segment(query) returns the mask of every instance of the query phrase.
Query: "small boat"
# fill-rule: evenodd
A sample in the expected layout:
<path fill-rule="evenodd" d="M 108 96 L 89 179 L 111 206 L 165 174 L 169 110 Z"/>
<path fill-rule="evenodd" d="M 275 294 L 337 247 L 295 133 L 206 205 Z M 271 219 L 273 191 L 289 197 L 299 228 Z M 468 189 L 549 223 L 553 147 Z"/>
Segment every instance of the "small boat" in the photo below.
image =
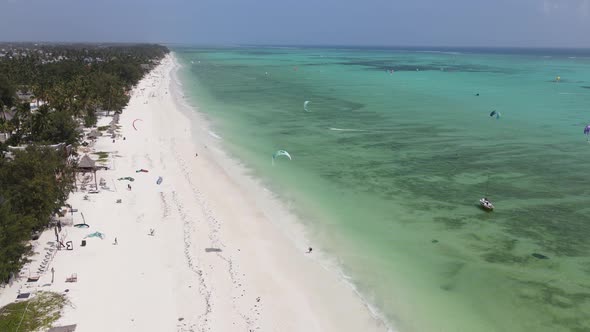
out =
<path fill-rule="evenodd" d="M 481 198 L 479 201 L 480 205 L 483 209 L 487 211 L 491 211 L 494 210 L 494 205 L 486 198 Z"/>

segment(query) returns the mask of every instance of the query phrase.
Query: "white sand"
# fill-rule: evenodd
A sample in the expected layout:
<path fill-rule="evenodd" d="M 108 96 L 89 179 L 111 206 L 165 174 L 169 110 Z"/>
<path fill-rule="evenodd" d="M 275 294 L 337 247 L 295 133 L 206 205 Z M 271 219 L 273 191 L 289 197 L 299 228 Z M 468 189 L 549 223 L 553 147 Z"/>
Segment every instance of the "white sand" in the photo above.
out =
<path fill-rule="evenodd" d="M 109 171 L 98 171 L 98 178 L 104 178 L 110 188 L 97 194 L 73 193 L 69 203 L 80 211 L 73 214 L 74 223 L 81 222 L 81 211 L 91 228 L 64 227 L 61 235 L 74 242 L 74 251 L 57 251 L 48 268 L 55 268 L 55 282 L 51 284 L 51 272 L 45 272 L 38 283 L 18 282 L 0 293 L 0 306 L 13 301 L 18 291 L 50 290 L 60 292 L 66 290 L 72 305 L 67 307 L 58 325 L 77 324 L 80 331 L 385 331 L 386 327 L 372 317 L 368 309 L 349 286 L 320 263 L 319 253 L 305 254 L 307 246 L 295 221 L 271 194 L 245 175 L 244 168 L 224 155 L 202 116 L 186 108 L 175 74 L 178 66 L 173 56 L 169 56 L 150 75 L 140 82 L 121 118 L 120 138 L 114 143 L 107 137 L 99 138 L 93 150 L 110 152 Z M 26 268 L 36 270 L 48 241 L 54 240 L 53 231 L 47 231 L 37 243 L 35 261 Z M 80 246 L 83 236 L 96 231 L 106 233 L 106 239 L 89 238 L 85 247 Z M 126 187 L 128 182 L 116 179 L 125 176 L 135 177 L 131 192 Z M 65 278 L 75 272 L 79 280 L 75 283 L 66 283 Z M 136 117 L 143 120 L 136 123 L 138 130 L 133 129 L 132 122 Z M 140 168 L 148 169 L 150 173 L 135 173 Z M 155 184 L 158 176 L 164 177 L 161 185 Z M 107 124 L 111 118 L 101 119 L 101 124 Z M 154 237 L 148 235 L 150 229 L 155 229 Z M 112 244 L 116 236 L 118 245 Z"/>

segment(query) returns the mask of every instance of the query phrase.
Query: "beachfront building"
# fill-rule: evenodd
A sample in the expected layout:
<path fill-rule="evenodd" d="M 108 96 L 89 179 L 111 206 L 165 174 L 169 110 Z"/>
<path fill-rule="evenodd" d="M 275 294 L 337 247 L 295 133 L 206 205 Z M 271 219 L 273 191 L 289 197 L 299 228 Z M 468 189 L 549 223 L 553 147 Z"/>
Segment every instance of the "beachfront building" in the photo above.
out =
<path fill-rule="evenodd" d="M 39 107 L 47 103 L 47 102 L 38 99 L 34 99 L 29 103 L 31 112 L 33 112 L 39 109 Z"/>
<path fill-rule="evenodd" d="M 13 119 L 16 113 L 16 108 L 13 108 L 9 109 L 0 109 L 0 120 L 5 121 L 9 121 Z"/>
<path fill-rule="evenodd" d="M 12 133 L 10 129 L 10 125 L 8 125 L 8 122 L 12 120 L 15 116 L 16 110 L 15 108 L 9 109 L 4 108 L 6 109 L 0 109 L 0 143 L 3 143 L 7 141 L 10 137 Z"/>
<path fill-rule="evenodd" d="M 11 134 L 9 133 L 4 133 L 0 132 L 0 143 L 4 143 L 10 138 Z"/>
<path fill-rule="evenodd" d="M 22 102 L 27 102 L 31 101 L 34 97 L 31 91 L 20 91 L 20 90 L 16 92 L 16 94 L 17 98 Z"/>
<path fill-rule="evenodd" d="M 84 187 L 86 183 L 91 182 L 93 177 L 94 183 L 94 189 L 98 188 L 96 177 L 96 172 L 97 168 L 96 166 L 96 162 L 90 158 L 86 153 L 80 160 L 77 165 L 76 169 L 75 184 L 77 188 L 77 181 L 82 182 L 82 187 Z M 79 178 L 77 177 L 80 172 L 81 177 Z M 86 177 L 90 173 L 91 178 Z"/>

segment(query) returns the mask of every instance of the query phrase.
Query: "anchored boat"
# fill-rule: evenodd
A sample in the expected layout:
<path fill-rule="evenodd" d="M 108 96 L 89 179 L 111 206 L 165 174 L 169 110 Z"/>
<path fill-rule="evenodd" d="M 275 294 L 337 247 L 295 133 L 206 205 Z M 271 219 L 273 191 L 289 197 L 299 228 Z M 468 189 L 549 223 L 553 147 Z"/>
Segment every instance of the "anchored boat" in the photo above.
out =
<path fill-rule="evenodd" d="M 484 198 L 479 199 L 480 205 L 483 209 L 487 211 L 491 211 L 494 210 L 494 206 L 488 199 L 484 197 Z"/>

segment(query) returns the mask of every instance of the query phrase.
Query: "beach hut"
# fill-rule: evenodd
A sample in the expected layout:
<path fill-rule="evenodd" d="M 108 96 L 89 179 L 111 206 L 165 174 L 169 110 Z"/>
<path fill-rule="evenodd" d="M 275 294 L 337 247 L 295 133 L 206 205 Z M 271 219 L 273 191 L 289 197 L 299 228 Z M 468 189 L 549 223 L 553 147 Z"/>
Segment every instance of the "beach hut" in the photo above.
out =
<path fill-rule="evenodd" d="M 83 177 L 88 173 L 92 174 L 93 180 L 94 178 L 95 188 L 98 188 L 96 176 L 96 172 L 97 168 L 96 166 L 96 162 L 90 158 L 86 153 L 79 161 L 76 168 L 76 173 L 75 182 L 75 183 L 77 187 L 77 183 L 78 173 L 80 173 Z"/>
<path fill-rule="evenodd" d="M 107 133 L 111 135 L 114 135 L 116 130 L 116 124 L 113 122 L 111 122 L 109 128 L 108 130 L 107 128 Z"/>
<path fill-rule="evenodd" d="M 78 169 L 86 170 L 86 171 L 90 170 L 95 169 L 96 165 L 96 162 L 90 158 L 86 153 L 80 160 L 78 163 Z"/>
<path fill-rule="evenodd" d="M 99 130 L 93 129 L 88 135 L 87 137 L 90 139 L 95 139 L 101 136 L 102 135 Z"/>

